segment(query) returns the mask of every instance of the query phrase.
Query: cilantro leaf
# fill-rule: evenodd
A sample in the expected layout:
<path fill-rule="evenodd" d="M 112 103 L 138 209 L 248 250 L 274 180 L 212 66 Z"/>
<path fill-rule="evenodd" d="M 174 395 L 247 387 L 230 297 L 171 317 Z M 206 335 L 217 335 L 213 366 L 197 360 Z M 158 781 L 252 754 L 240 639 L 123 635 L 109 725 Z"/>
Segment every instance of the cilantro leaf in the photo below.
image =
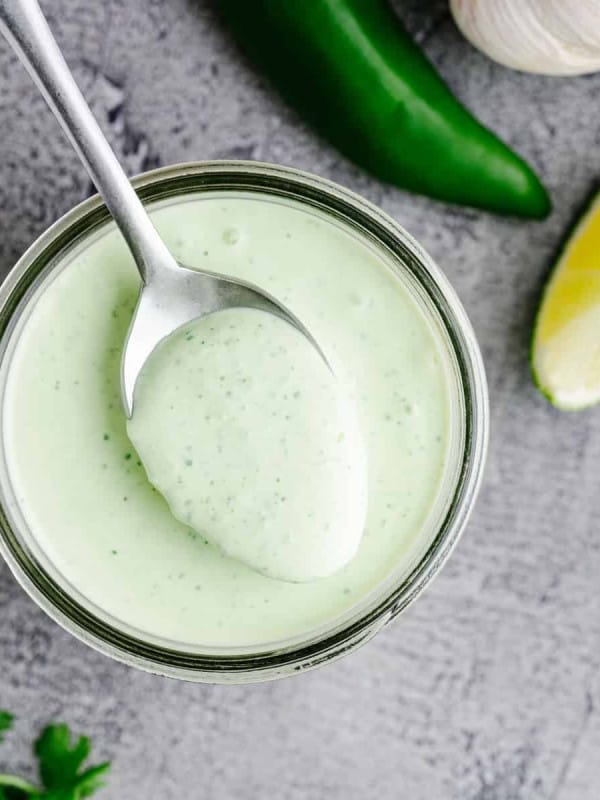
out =
<path fill-rule="evenodd" d="M 34 787 L 26 781 L 15 776 L 5 775 L 0 775 L 0 800 L 31 800 L 38 796 L 35 787 Z"/>
<path fill-rule="evenodd" d="M 84 763 L 90 754 L 91 746 L 88 737 L 81 737 L 71 744 L 71 734 L 66 724 L 48 726 L 34 744 L 34 751 L 38 757 L 40 773 L 43 788 L 39 789 L 20 777 L 7 774 L 0 774 L 0 800 L 81 800 L 90 796 L 103 785 L 105 776 L 111 764 L 105 763 L 85 768 Z M 6 711 L 0 711 L 0 742 L 3 733 L 11 727 L 14 717 Z"/>
<path fill-rule="evenodd" d="M 104 784 L 103 778 L 109 769 L 109 763 L 100 764 L 81 771 L 83 764 L 89 756 L 91 748 L 90 740 L 86 737 L 81 737 L 71 745 L 71 734 L 66 724 L 48 726 L 34 744 L 34 750 L 39 760 L 40 774 L 45 791 L 39 796 L 45 800 L 78 800 L 89 796 Z"/>
<path fill-rule="evenodd" d="M 6 787 L 0 786 L 0 800 L 26 800 L 30 797 L 27 793 L 20 789 L 13 787 Z"/>
<path fill-rule="evenodd" d="M 80 798 L 85 798 L 94 794 L 96 790 L 104 786 L 106 774 L 110 767 L 110 762 L 105 762 L 89 768 L 79 775 L 77 785 Z"/>
<path fill-rule="evenodd" d="M 0 709 L 0 742 L 4 741 L 3 740 L 3 734 L 11 728 L 14 720 L 14 716 L 8 712 Z M 2 800 L 1 795 L 0 800 Z"/>
<path fill-rule="evenodd" d="M 49 790 L 60 788 L 73 782 L 81 766 L 89 754 L 91 748 L 89 739 L 82 737 L 71 748 L 69 728 L 64 723 L 47 727 L 36 741 L 34 745 L 34 750 L 39 760 L 40 774 L 44 787 Z"/>

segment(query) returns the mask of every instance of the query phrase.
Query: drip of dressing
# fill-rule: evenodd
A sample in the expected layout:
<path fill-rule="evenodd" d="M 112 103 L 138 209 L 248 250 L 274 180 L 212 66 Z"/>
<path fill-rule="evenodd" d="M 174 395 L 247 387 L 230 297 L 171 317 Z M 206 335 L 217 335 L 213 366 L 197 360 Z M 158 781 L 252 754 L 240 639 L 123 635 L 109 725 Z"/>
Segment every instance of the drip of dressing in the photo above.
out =
<path fill-rule="evenodd" d="M 139 378 L 128 432 L 152 483 L 166 499 L 175 517 L 202 535 L 227 554 L 269 577 L 292 582 L 307 582 L 334 574 L 355 557 L 364 529 L 367 510 L 367 459 L 354 410 L 342 385 L 317 352 L 297 330 L 277 317 L 250 309 L 233 309 L 215 313 L 185 326 L 162 342 L 150 357 Z"/>

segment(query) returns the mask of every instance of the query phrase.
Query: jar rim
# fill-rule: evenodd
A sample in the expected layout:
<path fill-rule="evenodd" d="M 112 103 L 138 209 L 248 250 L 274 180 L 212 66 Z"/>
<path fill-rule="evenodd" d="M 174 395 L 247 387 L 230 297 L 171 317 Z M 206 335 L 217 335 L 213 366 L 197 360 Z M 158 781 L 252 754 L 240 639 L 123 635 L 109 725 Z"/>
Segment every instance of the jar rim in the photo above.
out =
<path fill-rule="evenodd" d="M 441 524 L 417 563 L 383 598 L 347 623 L 332 627 L 316 638 L 309 634 L 302 643 L 272 650 L 228 655 L 187 652 L 155 646 L 102 621 L 72 598 L 28 555 L 12 528 L 0 497 L 0 550 L 14 575 L 35 602 L 64 628 L 94 648 L 125 663 L 151 672 L 194 681 L 228 683 L 268 680 L 308 669 L 340 656 L 357 647 L 408 606 L 423 591 L 444 564 L 463 532 L 480 485 L 487 446 L 489 419 L 486 379 L 482 359 L 472 327 L 458 298 L 442 271 L 402 226 L 370 202 L 332 181 L 292 168 L 247 161 L 189 162 L 160 168 L 136 176 L 132 182 L 143 200 L 155 202 L 191 192 L 231 189 L 265 192 L 304 202 L 353 223 L 408 266 L 440 314 L 458 362 L 465 414 L 464 451 L 454 493 Z M 0 288 L 0 338 L 4 351 L 11 334 L 14 317 L 37 274 L 67 247 L 86 237 L 110 218 L 107 209 L 97 195 L 74 207 L 40 235 L 15 265 Z"/>

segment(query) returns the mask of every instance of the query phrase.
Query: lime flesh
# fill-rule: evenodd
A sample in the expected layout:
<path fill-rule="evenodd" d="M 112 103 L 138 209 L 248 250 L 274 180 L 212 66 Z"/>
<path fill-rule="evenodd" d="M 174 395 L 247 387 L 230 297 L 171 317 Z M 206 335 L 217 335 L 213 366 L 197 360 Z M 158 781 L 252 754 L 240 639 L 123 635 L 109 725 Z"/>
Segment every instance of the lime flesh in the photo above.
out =
<path fill-rule="evenodd" d="M 577 410 L 600 402 L 600 191 L 595 197 L 569 237 L 544 291 L 537 317 L 532 341 L 531 362 L 534 379 L 538 387 L 554 406 L 566 410 Z"/>

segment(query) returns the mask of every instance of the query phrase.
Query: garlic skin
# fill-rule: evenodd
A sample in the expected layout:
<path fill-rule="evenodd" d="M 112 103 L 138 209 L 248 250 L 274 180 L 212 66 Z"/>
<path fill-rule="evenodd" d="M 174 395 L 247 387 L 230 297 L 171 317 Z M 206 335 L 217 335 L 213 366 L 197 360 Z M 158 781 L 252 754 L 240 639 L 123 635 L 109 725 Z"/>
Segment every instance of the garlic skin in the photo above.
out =
<path fill-rule="evenodd" d="M 518 70 L 549 75 L 575 75 L 600 71 L 600 0 L 450 0 L 451 11 L 458 26 L 468 40 L 494 60 L 504 65 Z"/>

